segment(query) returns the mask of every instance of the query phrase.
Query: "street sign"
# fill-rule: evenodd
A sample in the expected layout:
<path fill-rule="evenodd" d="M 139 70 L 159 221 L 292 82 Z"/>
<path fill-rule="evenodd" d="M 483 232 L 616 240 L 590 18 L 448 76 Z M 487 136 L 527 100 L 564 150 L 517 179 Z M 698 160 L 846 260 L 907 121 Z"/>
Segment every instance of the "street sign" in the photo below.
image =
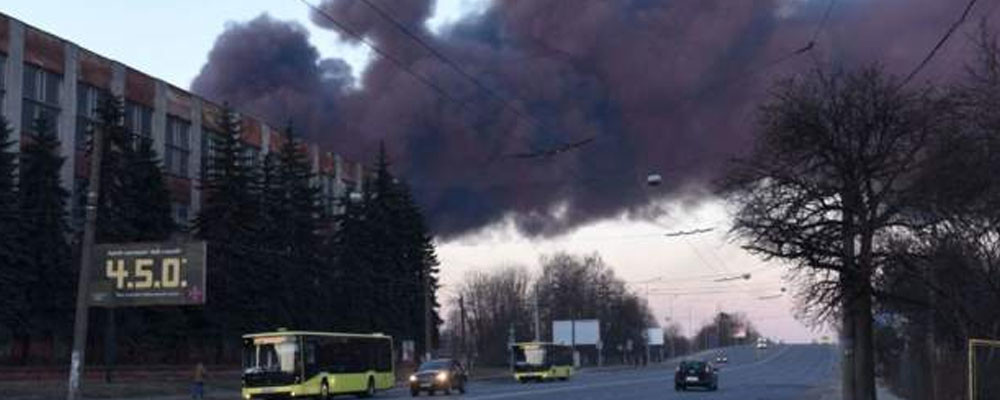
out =
<path fill-rule="evenodd" d="M 152 242 L 148 243 L 104 244 L 95 246 L 93 268 L 90 275 L 89 305 L 101 307 L 176 305 L 191 305 L 204 304 L 206 296 L 205 290 L 206 242 Z"/>

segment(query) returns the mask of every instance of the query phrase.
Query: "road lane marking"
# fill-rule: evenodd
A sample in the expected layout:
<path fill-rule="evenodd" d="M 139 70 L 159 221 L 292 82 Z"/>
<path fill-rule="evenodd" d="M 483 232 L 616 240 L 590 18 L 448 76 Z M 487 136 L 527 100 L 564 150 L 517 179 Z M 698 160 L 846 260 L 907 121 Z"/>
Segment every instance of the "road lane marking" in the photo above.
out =
<path fill-rule="evenodd" d="M 767 357 L 750 363 L 742 364 L 731 367 L 727 367 L 719 370 L 721 372 L 732 371 L 736 370 L 740 370 L 757 365 L 766 363 L 771 361 L 782 355 L 790 350 L 791 346 L 783 346 L 779 351 L 774 353 Z"/>
<path fill-rule="evenodd" d="M 520 390 L 513 392 L 490 394 L 479 396 L 469 396 L 464 398 L 485 400 L 492 399 L 499 399 L 528 396 L 555 393 L 569 391 L 599 388 L 629 385 L 652 382 L 656 382 L 671 383 L 672 377 L 668 377 L 658 376 L 660 377 L 637 379 L 622 381 L 608 382 L 556 387 L 551 388 Z"/>

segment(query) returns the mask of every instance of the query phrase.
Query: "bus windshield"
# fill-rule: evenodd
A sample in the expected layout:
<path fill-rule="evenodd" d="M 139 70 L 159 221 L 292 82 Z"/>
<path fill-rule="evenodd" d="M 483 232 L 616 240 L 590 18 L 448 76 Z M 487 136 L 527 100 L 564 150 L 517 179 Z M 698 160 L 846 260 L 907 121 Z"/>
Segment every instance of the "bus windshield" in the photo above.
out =
<path fill-rule="evenodd" d="M 544 365 L 546 362 L 546 352 L 545 348 L 540 346 L 536 347 L 531 347 L 525 346 L 516 348 L 516 361 L 519 363 L 531 365 Z"/>
<path fill-rule="evenodd" d="M 295 336 L 277 336 L 273 337 L 259 337 L 246 340 L 244 344 L 244 374 L 265 373 L 272 373 L 295 374 L 299 353 L 299 347 Z"/>

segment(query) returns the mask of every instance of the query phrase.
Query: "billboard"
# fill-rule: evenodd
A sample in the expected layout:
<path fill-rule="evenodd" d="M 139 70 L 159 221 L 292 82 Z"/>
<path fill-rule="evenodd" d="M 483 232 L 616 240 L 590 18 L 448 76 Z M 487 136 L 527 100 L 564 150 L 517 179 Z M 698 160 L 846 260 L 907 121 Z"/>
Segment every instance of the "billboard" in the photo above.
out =
<path fill-rule="evenodd" d="M 664 345 L 664 335 L 663 328 L 647 328 L 647 332 L 646 336 L 648 345 Z"/>
<path fill-rule="evenodd" d="M 153 242 L 151 243 L 101 244 L 95 246 L 93 267 L 90 276 L 88 299 L 90 305 L 101 307 L 204 304 L 205 300 L 205 265 L 206 247 L 205 242 Z"/>
<path fill-rule="evenodd" d="M 557 320 L 553 322 L 553 343 L 567 345 L 575 344 L 578 345 L 597 345 L 600 340 L 600 327 L 599 320 Z"/>

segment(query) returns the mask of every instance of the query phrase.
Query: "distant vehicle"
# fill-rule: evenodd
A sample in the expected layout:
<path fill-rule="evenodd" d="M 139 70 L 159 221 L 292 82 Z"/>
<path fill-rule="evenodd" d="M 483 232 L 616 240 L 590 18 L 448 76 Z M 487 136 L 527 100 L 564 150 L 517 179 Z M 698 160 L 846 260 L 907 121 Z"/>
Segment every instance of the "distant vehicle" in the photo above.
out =
<path fill-rule="evenodd" d="M 708 362 L 700 361 L 687 361 L 682 361 L 675 371 L 675 391 L 684 391 L 691 387 L 702 387 L 712 391 L 718 390 L 718 375 L 716 369 L 711 366 Z"/>
<path fill-rule="evenodd" d="M 758 349 L 767 349 L 768 347 L 768 343 L 767 339 L 763 338 L 758 338 L 756 345 L 757 350 Z"/>
<path fill-rule="evenodd" d="M 456 390 L 460 393 L 466 393 L 467 374 L 463 366 L 458 361 L 450 359 L 437 359 L 425 362 L 421 364 L 416 372 L 409 377 L 410 392 L 413 397 L 419 396 L 420 391 L 425 391 L 430 395 L 434 395 L 435 391 L 440 390 L 447 394 L 451 394 L 451 390 Z"/>
<path fill-rule="evenodd" d="M 336 394 L 354 394 L 369 398 L 378 390 L 391 389 L 395 384 L 392 337 L 381 334 L 362 334 L 292 331 L 280 330 L 273 332 L 243 335 L 243 353 L 242 398 L 246 400 L 281 397 L 315 396 L 321 399 L 327 399 Z"/>
<path fill-rule="evenodd" d="M 719 353 L 716 357 L 715 359 L 715 363 L 718 364 L 727 364 L 728 362 L 728 357 L 727 355 L 723 353 Z"/>
<path fill-rule="evenodd" d="M 572 348 L 568 346 L 550 343 L 534 342 L 516 343 L 512 349 L 515 361 L 514 370 L 514 377 L 516 381 L 523 383 L 530 380 L 541 381 L 554 379 L 565 380 L 569 379 L 573 373 L 573 359 Z"/>

